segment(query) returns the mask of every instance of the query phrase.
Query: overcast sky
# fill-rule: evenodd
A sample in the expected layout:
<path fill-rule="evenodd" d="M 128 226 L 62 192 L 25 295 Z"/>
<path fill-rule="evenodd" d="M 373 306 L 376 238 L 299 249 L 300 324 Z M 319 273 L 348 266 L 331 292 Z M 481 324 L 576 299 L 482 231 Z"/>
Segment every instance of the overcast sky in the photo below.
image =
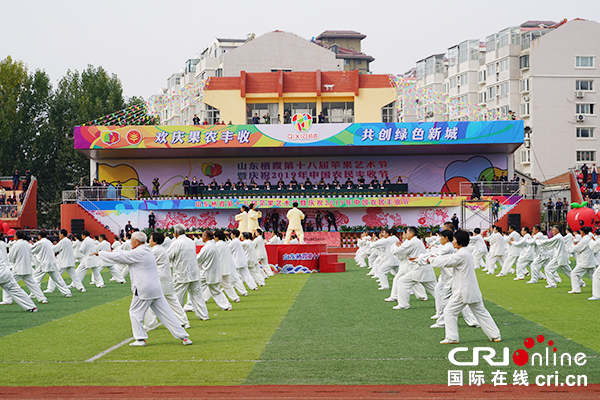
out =
<path fill-rule="evenodd" d="M 373 73 L 404 73 L 415 65 L 416 61 L 432 54 L 445 52 L 447 48 L 467 39 L 481 39 L 507 27 L 517 25 L 527 20 L 559 20 L 579 18 L 600 21 L 600 0 L 528 0 L 478 1 L 466 0 L 452 1 L 436 0 L 406 1 L 402 0 L 332 1 L 323 0 L 285 1 L 251 1 L 231 0 L 211 1 L 173 0 L 103 0 L 99 1 L 77 0 L 0 0 L 2 19 L 0 26 L 0 59 L 9 56 L 26 63 L 30 70 L 43 69 L 49 74 L 55 85 L 68 69 L 81 71 L 89 64 L 103 67 L 121 79 L 126 96 L 140 95 L 147 98 L 166 85 L 167 78 L 182 68 L 186 60 L 203 50 L 213 37 L 245 38 L 249 32 L 259 36 L 274 30 L 292 32 L 309 40 L 323 31 L 330 29 L 356 30 L 368 36 L 362 43 L 362 50 L 376 59 L 371 65 Z M 582 40 L 600 40 L 600 38 L 582 38 Z"/>

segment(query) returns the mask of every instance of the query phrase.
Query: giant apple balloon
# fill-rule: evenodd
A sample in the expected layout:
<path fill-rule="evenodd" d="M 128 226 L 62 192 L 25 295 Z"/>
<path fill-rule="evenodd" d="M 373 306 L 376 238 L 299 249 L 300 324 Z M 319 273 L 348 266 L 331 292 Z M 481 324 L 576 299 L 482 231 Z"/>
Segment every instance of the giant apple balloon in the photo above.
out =
<path fill-rule="evenodd" d="M 11 229 L 8 230 L 7 233 L 8 236 L 14 236 L 16 232 L 16 230 L 11 228 Z"/>
<path fill-rule="evenodd" d="M 2 223 L 2 229 L 4 233 L 7 233 L 10 228 L 9 224 L 7 222 L 3 222 L 5 223 Z"/>
<path fill-rule="evenodd" d="M 573 208 L 568 212 L 567 217 L 567 222 L 570 228 L 575 231 L 581 229 L 584 225 L 593 229 L 596 218 L 596 214 L 593 209 L 587 207 L 587 201 L 581 204 L 575 203 L 570 204 Z"/>

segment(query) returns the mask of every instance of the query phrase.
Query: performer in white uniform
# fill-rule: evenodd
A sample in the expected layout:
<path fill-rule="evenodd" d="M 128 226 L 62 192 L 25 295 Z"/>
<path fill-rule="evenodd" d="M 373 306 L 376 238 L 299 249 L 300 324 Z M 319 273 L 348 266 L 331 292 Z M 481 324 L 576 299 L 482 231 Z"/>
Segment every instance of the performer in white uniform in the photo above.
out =
<path fill-rule="evenodd" d="M 219 257 L 222 273 L 222 282 L 223 290 L 230 300 L 238 303 L 240 302 L 240 298 L 236 290 L 243 296 L 248 296 L 248 293 L 240 277 L 237 272 L 236 266 L 233 258 L 231 250 L 226 242 L 226 236 L 222 230 L 217 230 L 214 234 L 214 238 Z"/>
<path fill-rule="evenodd" d="M 223 292 L 221 288 L 222 277 L 222 273 L 219 254 L 214 240 L 214 236 L 212 232 L 207 230 L 202 234 L 202 240 L 204 244 L 197 256 L 197 260 L 200 271 L 201 282 L 205 299 L 206 301 L 212 297 L 219 308 L 226 311 L 232 311 L 232 306 Z"/>
<path fill-rule="evenodd" d="M 480 228 L 475 228 L 473 231 L 474 235 L 471 239 L 474 241 L 473 246 L 473 253 L 474 259 L 475 269 L 479 269 L 481 267 L 485 268 L 486 264 L 486 260 L 483 260 L 485 256 L 487 259 L 488 249 L 485 239 L 481 236 L 481 232 Z"/>
<path fill-rule="evenodd" d="M 157 264 L 157 270 L 162 290 L 166 300 L 181 325 L 184 329 L 188 329 L 190 326 L 187 316 L 175 294 L 172 273 L 167 251 L 162 245 L 164 242 L 164 234 L 155 231 L 150 235 L 149 244 Z M 146 313 L 144 320 L 144 326 L 146 330 L 151 330 L 156 328 L 159 324 L 158 319 L 150 307 Z"/>
<path fill-rule="evenodd" d="M 259 266 L 258 261 L 258 256 L 253 244 L 252 239 L 252 234 L 249 232 L 243 232 L 241 238 L 241 242 L 247 262 L 249 272 L 252 277 L 258 286 L 265 286 L 265 281 Z"/>
<path fill-rule="evenodd" d="M 43 230 L 38 233 L 38 240 L 31 248 L 32 255 L 36 256 L 39 261 L 38 265 L 34 273 L 34 277 L 40 286 L 45 275 L 48 275 L 50 280 L 54 281 L 60 292 L 67 297 L 72 297 L 71 292 L 58 270 L 53 244 L 47 239 L 47 232 Z"/>
<path fill-rule="evenodd" d="M 367 249 L 368 250 L 371 238 L 368 232 L 364 231 L 366 232 L 362 232 L 361 237 L 357 241 L 358 250 L 357 251 L 354 259 L 358 266 L 362 268 L 366 268 L 367 266 L 366 260 L 368 259 Z"/>
<path fill-rule="evenodd" d="M 59 242 L 53 246 L 54 253 L 56 253 L 59 274 L 62 274 L 66 271 L 72 280 L 71 284 L 68 287 L 72 286 L 83 292 L 87 292 L 78 276 L 75 269 L 75 261 L 72 243 L 67 236 L 68 233 L 66 229 L 62 229 L 59 234 Z M 56 286 L 53 279 L 49 279 L 48 282 L 46 293 L 52 293 Z"/>
<path fill-rule="evenodd" d="M 414 242 L 415 251 L 412 253 L 420 253 L 410 257 L 405 257 L 409 260 L 407 266 L 409 270 L 397 280 L 397 293 L 398 305 L 393 309 L 406 309 L 410 308 L 410 291 L 416 283 L 422 284 L 429 293 L 435 298 L 435 289 L 437 282 L 435 274 L 432 267 L 429 263 L 417 260 L 418 255 L 425 253 L 425 248 L 423 243 L 418 237 L 418 230 L 414 227 L 407 228 L 407 236 L 409 243 Z M 395 256 L 399 259 L 405 255 L 408 250 L 398 243 L 396 247 L 393 251 Z"/>
<path fill-rule="evenodd" d="M 202 320 L 208 320 L 209 316 L 204 299 L 200 282 L 200 275 L 196 257 L 196 248 L 192 240 L 185 235 L 185 227 L 181 224 L 174 225 L 174 233 L 175 239 L 172 241 L 168 251 L 169 260 L 173 269 L 173 278 L 175 293 L 181 305 L 183 305 L 186 293 L 188 294 L 188 300 L 192 304 L 196 317 Z"/>
<path fill-rule="evenodd" d="M 288 221 L 289 221 L 285 237 L 284 243 L 289 245 L 292 232 L 295 232 L 298 237 L 300 244 L 304 244 L 304 233 L 301 221 L 305 218 L 305 214 L 298 209 L 298 202 L 293 202 L 293 208 L 288 211 L 287 214 Z"/>
<path fill-rule="evenodd" d="M 25 310 L 32 312 L 37 312 L 37 308 L 31 299 L 23 289 L 22 289 L 14 278 L 9 269 L 6 254 L 6 245 L 2 239 L 3 239 L 0 234 L 0 286 L 3 290 L 3 294 L 7 292 L 7 299 L 14 299 L 15 302 Z M 4 302 L 0 304 L 5 304 Z"/>
<path fill-rule="evenodd" d="M 561 233 L 561 225 L 554 225 L 552 229 L 553 237 L 549 239 L 537 239 L 537 245 L 551 252 L 551 257 L 549 263 L 544 267 L 547 283 L 546 288 L 556 288 L 557 284 L 556 275 L 559 268 L 570 278 L 572 270 L 569 264 L 569 254 L 566 247 L 564 238 Z"/>
<path fill-rule="evenodd" d="M 126 283 L 126 281 L 115 266 L 105 261 L 100 260 L 100 267 L 99 271 L 101 272 L 104 268 L 107 268 L 111 274 L 115 281 L 122 284 Z M 97 247 L 97 252 L 104 251 L 111 252 L 112 248 L 111 244 L 106 240 L 105 234 L 101 234 L 99 237 L 99 243 Z"/>
<path fill-rule="evenodd" d="M 506 257 L 502 265 L 501 272 L 495 276 L 499 277 L 514 273 L 516 271 L 513 267 L 517 260 L 519 256 L 519 251 L 517 247 L 511 246 L 506 245 Z M 509 226 L 508 234 L 505 238 L 505 242 L 519 240 L 520 236 L 515 227 L 516 226 Z"/>
<path fill-rule="evenodd" d="M 90 236 L 89 231 L 83 231 L 82 236 L 83 240 L 79 249 L 81 252 L 83 258 L 76 270 L 80 280 L 83 282 L 88 269 L 92 269 L 92 282 L 99 288 L 105 287 L 103 279 L 99 271 L 99 261 L 98 257 L 91 254 L 96 254 L 96 245 L 94 241 Z"/>
<path fill-rule="evenodd" d="M 573 294 L 577 294 L 581 293 L 581 288 L 583 285 L 583 276 L 587 273 L 593 281 L 593 276 L 595 265 L 595 261 L 592 248 L 590 248 L 591 236 L 591 228 L 583 226 L 580 231 L 581 233 L 581 239 L 575 241 L 573 246 L 570 251 L 574 252 L 576 256 L 576 265 L 571 274 L 571 281 L 572 289 L 568 293 Z"/>
<path fill-rule="evenodd" d="M 271 269 L 268 259 L 268 255 L 266 249 L 264 237 L 264 232 L 259 228 L 254 229 L 254 237 L 253 241 L 257 254 L 259 266 L 264 273 L 263 277 L 267 278 L 274 275 Z"/>
<path fill-rule="evenodd" d="M 501 266 L 504 261 L 505 251 L 505 242 L 504 238 L 502 234 L 502 228 L 494 225 L 490 229 L 490 236 L 483 238 L 490 243 L 489 251 L 487 257 L 487 261 L 486 274 L 494 274 L 496 267 L 496 263 L 499 262 Z"/>
<path fill-rule="evenodd" d="M 262 214 L 261 211 L 257 211 L 255 208 L 255 204 L 251 203 L 248 210 L 248 231 L 252 233 L 256 232 L 259 228 L 259 224 L 258 219 L 262 218 Z"/>
<path fill-rule="evenodd" d="M 258 290 L 256 282 L 250 273 L 248 267 L 248 261 L 247 261 L 244 249 L 240 240 L 240 234 L 239 230 L 235 229 L 230 232 L 231 239 L 228 243 L 236 269 L 240 277 L 246 284 L 250 290 Z"/>
<path fill-rule="evenodd" d="M 10 251 L 8 255 L 8 262 L 12 267 L 13 276 L 16 282 L 23 281 L 33 296 L 43 304 L 47 304 L 48 302 L 40 287 L 39 283 L 34 279 L 31 258 L 31 247 L 29 243 L 25 241 L 25 233 L 19 229 L 15 234 L 17 241 L 10 247 Z M 12 299 L 7 291 L 3 291 L 2 305 L 12 304 Z"/>
<path fill-rule="evenodd" d="M 516 267 L 516 276 L 513 280 L 523 280 L 526 275 L 529 274 L 527 268 L 533 261 L 535 255 L 533 245 L 529 244 L 531 238 L 530 231 L 529 227 L 523 227 L 521 231 L 521 237 L 517 240 L 508 242 L 508 246 L 513 246 L 517 248 L 519 252 L 519 256 L 517 260 Z"/>
<path fill-rule="evenodd" d="M 241 212 L 235 216 L 235 221 L 238 221 L 238 229 L 241 233 L 250 231 L 249 230 L 249 219 L 248 215 L 249 207 L 244 205 L 241 208 Z"/>
<path fill-rule="evenodd" d="M 396 235 L 396 231 L 391 229 L 384 229 L 382 232 L 383 238 L 372 243 L 372 247 L 383 251 L 382 262 L 377 271 L 377 275 L 380 286 L 378 290 L 388 290 L 390 289 L 388 277 L 388 273 L 394 268 L 398 269 L 399 261 L 392 253 L 393 250 L 400 241 Z"/>
<path fill-rule="evenodd" d="M 465 231 L 460 230 L 455 233 L 453 242 L 457 252 L 451 255 L 441 256 L 432 256 L 427 259 L 436 268 L 451 268 L 453 272 L 452 296 L 444 310 L 446 338 L 439 343 L 446 344 L 459 344 L 459 337 L 457 321 L 458 314 L 468 304 L 483 331 L 492 342 L 500 342 L 501 338 L 499 329 L 488 311 L 484 306 L 475 271 L 472 254 L 467 249 L 469 241 L 469 234 Z"/>
<path fill-rule="evenodd" d="M 532 263 L 530 267 L 531 271 L 531 279 L 527 283 L 535 284 L 541 279 L 545 279 L 545 274 L 541 271 L 544 266 L 549 262 L 550 254 L 546 250 L 537 244 L 539 239 L 546 239 L 545 235 L 541 231 L 541 227 L 538 225 L 534 225 L 532 232 L 532 238 L 527 242 L 533 247 L 535 256 Z"/>
<path fill-rule="evenodd" d="M 147 311 L 150 307 L 175 338 L 182 340 L 184 345 L 192 344 L 188 334 L 180 324 L 165 298 L 161 288 L 155 257 L 150 247 L 145 245 L 147 236 L 141 232 L 135 232 L 132 236 L 132 251 L 117 250 L 113 252 L 100 251 L 99 256 L 101 260 L 112 263 L 118 262 L 129 265 L 133 296 L 129 311 L 133 334 L 135 340 L 129 346 L 145 346 L 148 336 L 144 328 L 143 321 Z"/>

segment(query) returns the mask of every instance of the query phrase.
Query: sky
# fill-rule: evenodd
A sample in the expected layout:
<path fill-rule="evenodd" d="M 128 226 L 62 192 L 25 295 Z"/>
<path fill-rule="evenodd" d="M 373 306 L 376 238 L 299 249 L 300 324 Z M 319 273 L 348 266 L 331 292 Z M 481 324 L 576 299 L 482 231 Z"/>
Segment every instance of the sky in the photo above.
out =
<path fill-rule="evenodd" d="M 122 80 L 125 96 L 142 96 L 146 99 L 166 85 L 167 77 L 183 68 L 185 61 L 206 48 L 213 37 L 244 38 L 251 32 L 259 36 L 275 30 L 289 31 L 309 40 L 325 30 L 355 30 L 368 36 L 362 42 L 362 51 L 374 57 L 371 72 L 401 74 L 415 66 L 416 61 L 433 54 L 446 52 L 447 48 L 469 39 L 485 40 L 486 36 L 528 20 L 546 20 L 557 21 L 578 18 L 600 21 L 600 0 L 528 0 L 478 1 L 466 0 L 454 2 L 439 0 L 418 1 L 392 0 L 345 1 L 305 0 L 300 2 L 223 0 L 217 1 L 168 0 L 105 0 L 99 1 L 77 0 L 0 0 L 2 19 L 0 26 L 0 59 L 10 56 L 25 63 L 31 71 L 38 69 L 46 70 L 55 86 L 68 70 L 82 71 L 88 65 L 101 66 Z M 600 40 L 600 38 L 584 38 L 584 40 Z"/>

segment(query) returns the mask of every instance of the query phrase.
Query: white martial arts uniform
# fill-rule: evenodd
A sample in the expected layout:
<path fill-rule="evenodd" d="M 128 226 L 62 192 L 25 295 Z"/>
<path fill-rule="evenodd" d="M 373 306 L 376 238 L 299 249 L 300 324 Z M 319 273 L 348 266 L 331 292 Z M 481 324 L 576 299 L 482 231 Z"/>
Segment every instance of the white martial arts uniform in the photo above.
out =
<path fill-rule="evenodd" d="M 31 257 L 32 257 L 30 244 L 23 239 L 19 239 L 11 246 L 8 255 L 8 261 L 9 265 L 12 265 L 12 271 L 15 282 L 23 281 L 31 293 L 39 301 L 43 303 L 48 301 L 43 293 L 39 284 L 36 280 L 33 275 L 34 272 L 32 266 Z M 8 292 L 3 290 L 3 296 L 2 303 L 6 304 L 10 304 L 12 300 Z"/>
<path fill-rule="evenodd" d="M 238 221 L 238 229 L 241 233 L 246 232 L 250 232 L 249 229 L 249 219 L 248 214 L 245 210 L 235 216 L 235 221 Z"/>
<path fill-rule="evenodd" d="M 154 255 L 150 247 L 141 244 L 135 249 L 128 251 L 117 250 L 113 252 L 107 252 L 103 251 L 99 253 L 100 260 L 110 263 L 123 263 L 129 266 L 133 296 L 129 311 L 133 334 L 135 340 L 144 340 L 148 338 L 143 322 L 146 312 L 150 307 L 175 338 L 182 339 L 190 337 L 182 327 L 163 294 L 158 274 L 157 265 Z"/>
<path fill-rule="evenodd" d="M 531 279 L 526 283 L 537 283 L 539 279 L 544 279 L 545 275 L 542 269 L 548 262 L 550 255 L 545 249 L 537 245 L 538 241 L 542 239 L 546 239 L 542 232 L 536 232 L 528 242 L 533 248 L 535 256 L 530 266 L 531 272 Z"/>
<path fill-rule="evenodd" d="M 119 283 L 126 283 L 126 281 L 123 277 L 120 272 L 115 265 L 113 265 L 107 261 L 100 260 L 100 267 L 99 271 L 101 272 L 104 268 L 108 269 L 114 279 Z M 97 247 L 97 252 L 103 251 L 110 252 L 112 248 L 111 244 L 106 240 L 101 240 Z"/>
<path fill-rule="evenodd" d="M 551 251 L 551 257 L 549 263 L 544 267 L 547 284 L 546 288 L 551 288 L 556 287 L 557 284 L 556 275 L 559 268 L 570 278 L 572 270 L 569 264 L 569 254 L 567 250 L 563 236 L 559 232 L 558 234 L 549 239 L 537 239 L 537 245 L 544 249 Z"/>
<path fill-rule="evenodd" d="M 505 241 L 503 235 L 498 232 L 494 232 L 488 237 L 483 238 L 490 243 L 490 247 L 487 256 L 487 265 L 486 270 L 487 274 L 494 274 L 496 267 L 496 262 L 500 263 L 501 266 L 504 261 L 505 253 Z"/>
<path fill-rule="evenodd" d="M 415 236 L 409 240 L 405 240 L 400 246 L 394 245 L 391 249 L 392 253 L 399 262 L 399 267 L 398 272 L 394 278 L 390 298 L 398 301 L 400 292 L 399 288 L 400 280 L 404 275 L 409 273 L 411 269 L 407 260 L 409 258 L 417 257 L 426 252 L 424 244 L 418 237 Z M 412 288 L 416 297 L 426 299 L 427 297 L 425 290 L 419 282 L 411 287 Z"/>
<path fill-rule="evenodd" d="M 443 268 L 452 268 L 453 273 L 452 286 L 452 295 L 444 310 L 445 321 L 446 339 L 454 341 L 459 341 L 459 337 L 457 321 L 458 314 L 468 305 L 475 316 L 484 333 L 491 339 L 500 339 L 500 332 L 492 317 L 484 305 L 476 276 L 472 254 L 464 247 L 451 255 L 441 256 L 431 259 L 431 263 L 434 267 Z"/>
<path fill-rule="evenodd" d="M 571 274 L 571 280 L 572 290 L 568 293 L 581 293 L 581 287 L 583 283 L 582 277 L 587 273 L 593 281 L 593 277 L 595 265 L 595 261 L 593 251 L 590 247 L 591 238 L 591 234 L 589 234 L 584 236 L 572 247 L 570 251 L 574 252 L 576 256 L 576 265 Z"/>
<path fill-rule="evenodd" d="M 358 266 L 362 268 L 368 267 L 366 261 L 368 259 L 368 255 L 367 250 L 371 240 L 371 237 L 367 235 L 358 239 L 357 242 L 358 249 L 355 255 L 354 259 Z"/>
<path fill-rule="evenodd" d="M 258 257 L 252 241 L 248 239 L 244 239 L 241 243 L 247 263 L 250 274 L 258 286 L 265 286 L 265 281 L 259 266 L 258 261 Z"/>
<path fill-rule="evenodd" d="M 125 279 L 129 272 L 128 267 L 129 269 L 128 265 L 124 264 L 118 264 L 116 265 L 120 272 L 122 277 Z M 131 244 L 131 239 L 127 239 L 126 241 L 122 243 L 119 249 L 123 251 L 129 251 L 132 249 Z"/>
<path fill-rule="evenodd" d="M 418 259 L 414 261 L 408 261 L 407 264 L 408 271 L 397 280 L 397 296 L 398 304 L 397 308 L 410 308 L 410 291 L 414 286 L 415 284 L 419 283 L 436 299 L 435 292 L 437 281 L 433 268 L 430 264 L 423 260 Z M 417 238 L 421 244 L 423 243 Z M 423 254 L 424 252 L 424 245 L 423 247 Z"/>
<path fill-rule="evenodd" d="M 231 250 L 226 242 L 221 240 L 216 241 L 216 246 L 219 256 L 222 273 L 222 282 L 223 290 L 230 300 L 237 302 L 241 301 L 236 290 L 245 297 L 248 293 L 238 273 L 233 259 Z"/>
<path fill-rule="evenodd" d="M 15 302 L 24 309 L 30 311 L 37 308 L 31 299 L 23 289 L 18 284 L 9 270 L 6 254 L 6 246 L 3 241 L 0 244 L 0 286 L 7 295 L 7 299 L 14 299 Z"/>
<path fill-rule="evenodd" d="M 377 271 L 377 275 L 381 290 L 386 290 L 390 289 L 388 277 L 388 273 L 399 266 L 399 260 L 392 254 L 393 248 L 397 248 L 396 244 L 400 241 L 397 236 L 393 235 L 378 240 L 372 243 L 372 247 L 378 249 L 382 250 L 383 254 L 382 258 L 382 262 Z"/>
<path fill-rule="evenodd" d="M 184 234 L 182 234 L 172 241 L 168 251 L 169 260 L 173 269 L 173 278 L 175 293 L 181 305 L 183 305 L 186 293 L 188 294 L 188 301 L 190 301 L 194 309 L 195 315 L 202 320 L 208 320 L 209 316 L 203 295 L 200 280 L 200 275 L 196 257 L 196 248 L 192 240 Z"/>
<path fill-rule="evenodd" d="M 71 284 L 67 287 L 74 287 L 84 293 L 86 290 L 78 276 L 75 269 L 75 261 L 72 242 L 66 237 L 65 237 L 52 247 L 56 255 L 58 270 L 61 275 L 66 271 L 72 280 Z M 52 293 L 56 286 L 53 279 L 49 279 L 46 292 Z"/>
<path fill-rule="evenodd" d="M 284 242 L 285 244 L 289 244 L 292 232 L 293 231 L 295 232 L 301 244 L 305 243 L 304 240 L 304 233 L 301 221 L 305 218 L 305 214 L 301 211 L 298 208 L 294 207 L 287 212 L 288 224 Z"/>
<path fill-rule="evenodd" d="M 595 300 L 600 299 L 600 268 L 596 268 L 595 272 L 593 273 L 592 280 L 592 295 L 591 300 Z M 594 241 L 590 241 L 590 247 L 593 252 L 600 251 L 600 240 L 596 240 Z"/>
<path fill-rule="evenodd" d="M 88 269 L 92 269 L 92 281 L 96 286 L 100 288 L 104 287 L 104 282 L 99 270 L 99 258 L 96 256 L 90 255 L 96 252 L 96 246 L 94 240 L 88 236 L 82 242 L 79 249 L 82 254 L 82 260 L 76 271 L 81 281 L 83 282 Z"/>
<path fill-rule="evenodd" d="M 61 293 L 68 297 L 72 296 L 70 289 L 67 286 L 58 269 L 57 262 L 54 252 L 54 246 L 46 237 L 36 242 L 32 247 L 32 255 L 36 256 L 39 262 L 33 276 L 41 287 L 41 282 L 44 276 L 47 274 L 51 280 L 55 283 Z"/>
<path fill-rule="evenodd" d="M 259 235 L 253 239 L 254 246 L 257 253 L 258 261 L 260 267 L 266 276 L 269 277 L 274 276 L 270 266 L 266 249 L 265 244 L 264 238 L 260 235 Z"/>
<path fill-rule="evenodd" d="M 513 242 L 508 243 L 509 246 L 513 246 L 519 249 L 519 256 L 517 260 L 516 267 L 516 276 L 513 280 L 523 280 L 527 273 L 528 273 L 527 268 L 532 262 L 535 256 L 534 251 L 533 245 L 529 244 L 531 237 L 530 233 L 527 233 L 519 239 Z"/>
<path fill-rule="evenodd" d="M 487 244 L 481 234 L 475 234 L 470 238 L 473 245 L 473 252 L 475 268 L 478 269 L 481 267 L 485 268 L 487 260 L 483 260 L 485 256 L 487 259 L 488 249 Z"/>
<path fill-rule="evenodd" d="M 212 297 L 219 308 L 223 310 L 231 310 L 232 306 L 223 292 L 221 288 L 222 273 L 219 254 L 214 240 L 206 241 L 197 255 L 197 260 L 200 271 L 200 277 L 205 301 Z"/>
<path fill-rule="evenodd" d="M 498 275 L 503 276 L 516 272 L 513 268 L 519 256 L 519 249 L 513 246 L 506 245 L 506 257 L 503 262 L 501 271 Z M 512 241 L 516 241 L 520 239 L 520 234 L 516 231 L 512 231 L 505 239 L 505 243 Z"/>
<path fill-rule="evenodd" d="M 262 217 L 262 213 L 251 208 L 248 212 L 248 232 L 254 233 L 259 227 L 259 224 L 258 219 Z"/>
<path fill-rule="evenodd" d="M 189 321 L 186 314 L 181 305 L 175 293 L 171 268 L 167 251 L 162 245 L 156 245 L 151 247 L 152 252 L 156 261 L 158 274 L 162 291 L 168 304 L 182 327 L 189 328 Z M 151 308 L 148 308 L 144 320 L 144 326 L 152 330 L 158 326 L 158 320 Z"/>
<path fill-rule="evenodd" d="M 253 290 L 257 290 L 257 284 L 256 282 L 250 273 L 248 267 L 248 263 L 242 243 L 238 238 L 235 238 L 228 242 L 228 243 L 235 266 L 241 280 L 246 283 L 249 289 Z"/>

